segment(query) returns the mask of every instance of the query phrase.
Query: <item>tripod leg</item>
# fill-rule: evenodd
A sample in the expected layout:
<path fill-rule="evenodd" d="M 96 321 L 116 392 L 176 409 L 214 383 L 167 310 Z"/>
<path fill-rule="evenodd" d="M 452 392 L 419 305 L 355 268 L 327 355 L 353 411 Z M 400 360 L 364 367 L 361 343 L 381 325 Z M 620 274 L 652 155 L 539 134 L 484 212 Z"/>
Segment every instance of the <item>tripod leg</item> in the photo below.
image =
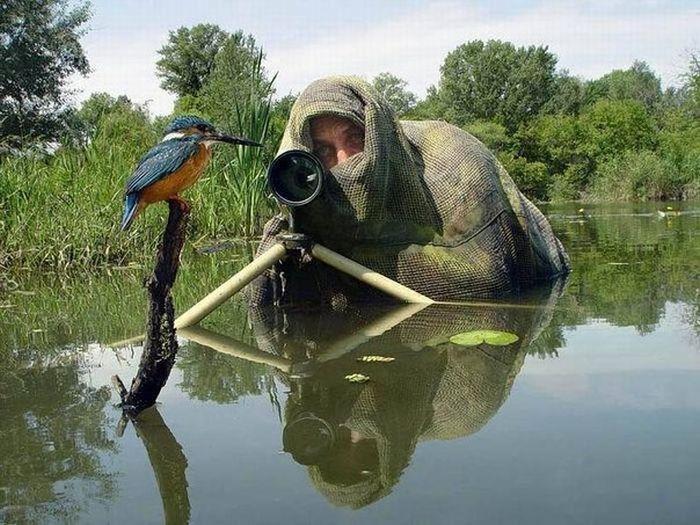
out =
<path fill-rule="evenodd" d="M 402 301 L 412 303 L 433 303 L 433 300 L 395 281 L 372 270 L 325 247 L 319 244 L 314 244 L 311 252 L 314 257 L 333 267 Z"/>
<path fill-rule="evenodd" d="M 288 252 L 283 244 L 277 243 L 257 258 L 181 315 L 175 321 L 175 328 L 181 328 L 193 325 L 199 322 L 263 272 L 283 258 Z"/>

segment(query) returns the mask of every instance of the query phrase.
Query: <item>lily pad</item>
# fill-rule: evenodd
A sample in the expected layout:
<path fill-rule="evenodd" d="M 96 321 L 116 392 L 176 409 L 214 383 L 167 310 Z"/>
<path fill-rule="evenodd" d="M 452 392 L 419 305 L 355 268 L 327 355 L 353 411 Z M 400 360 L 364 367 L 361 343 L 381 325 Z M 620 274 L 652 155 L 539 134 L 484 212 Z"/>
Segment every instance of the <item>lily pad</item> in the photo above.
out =
<path fill-rule="evenodd" d="M 466 332 L 454 335 L 449 339 L 452 343 L 464 346 L 476 346 L 484 343 L 496 346 L 505 346 L 518 341 L 519 337 L 515 334 L 506 332 L 491 330 L 474 330 L 476 331 Z"/>
<path fill-rule="evenodd" d="M 352 383 L 363 383 L 371 379 L 367 376 L 363 374 L 358 373 L 354 373 L 345 376 L 346 380 Z"/>
<path fill-rule="evenodd" d="M 357 357 L 357 361 L 362 362 L 374 362 L 387 363 L 391 362 L 395 360 L 395 358 L 386 356 L 374 355 L 366 355 L 358 358 Z"/>

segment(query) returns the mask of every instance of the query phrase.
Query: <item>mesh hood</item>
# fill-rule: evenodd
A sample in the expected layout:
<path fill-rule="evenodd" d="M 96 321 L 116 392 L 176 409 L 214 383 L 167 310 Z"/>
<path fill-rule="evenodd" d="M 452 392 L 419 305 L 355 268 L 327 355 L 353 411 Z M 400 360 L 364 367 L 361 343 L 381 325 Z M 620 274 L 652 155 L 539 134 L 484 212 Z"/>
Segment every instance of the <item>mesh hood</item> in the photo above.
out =
<path fill-rule="evenodd" d="M 292 149 L 313 150 L 309 123 L 319 115 L 333 115 L 348 118 L 365 128 L 364 150 L 332 168 L 324 191 L 315 202 L 293 211 L 297 230 L 309 234 L 317 241 L 436 300 L 457 300 L 469 297 L 492 297 L 521 290 L 537 282 L 567 272 L 569 265 L 568 258 L 543 215 L 518 190 L 509 176 L 491 153 L 473 136 L 444 122 L 430 121 L 420 122 L 398 121 L 387 103 L 363 80 L 352 77 L 334 77 L 313 82 L 300 96 L 293 106 L 279 153 Z M 345 279 L 313 262 L 300 271 L 282 264 L 253 283 L 249 296 L 254 303 L 269 302 L 282 288 L 271 283 L 284 273 L 288 282 L 306 277 L 315 284 L 315 292 L 301 299 L 327 300 L 338 293 L 348 295 L 351 300 L 375 298 L 363 287 L 356 287 L 354 296 Z M 266 226 L 260 250 L 268 249 L 275 241 L 275 235 L 287 227 L 283 217 L 275 217 Z M 300 299 L 290 287 L 285 300 L 292 302 Z"/>

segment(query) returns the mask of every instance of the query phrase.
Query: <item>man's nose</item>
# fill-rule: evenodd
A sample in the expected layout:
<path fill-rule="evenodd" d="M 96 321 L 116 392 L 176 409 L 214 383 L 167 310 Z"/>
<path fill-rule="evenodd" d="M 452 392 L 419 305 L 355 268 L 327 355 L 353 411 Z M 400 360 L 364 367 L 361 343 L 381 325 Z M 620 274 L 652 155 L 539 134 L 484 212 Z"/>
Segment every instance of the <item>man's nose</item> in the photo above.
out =
<path fill-rule="evenodd" d="M 351 154 L 348 149 L 343 148 L 339 148 L 336 153 L 337 158 L 337 162 L 340 163 L 342 162 L 351 156 Z"/>

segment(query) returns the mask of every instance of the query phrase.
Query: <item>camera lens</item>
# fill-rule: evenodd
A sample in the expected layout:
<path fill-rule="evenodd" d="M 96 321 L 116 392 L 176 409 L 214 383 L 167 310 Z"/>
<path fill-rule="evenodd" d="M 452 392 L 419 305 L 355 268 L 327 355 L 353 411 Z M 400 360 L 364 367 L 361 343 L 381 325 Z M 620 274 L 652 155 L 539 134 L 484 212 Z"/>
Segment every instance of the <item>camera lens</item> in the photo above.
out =
<path fill-rule="evenodd" d="M 317 197 L 322 188 L 323 182 L 324 169 L 321 163 L 313 154 L 300 150 L 291 150 L 283 153 L 273 160 L 268 171 L 268 183 L 275 197 L 284 204 L 291 206 L 299 206 L 307 204 Z"/>

